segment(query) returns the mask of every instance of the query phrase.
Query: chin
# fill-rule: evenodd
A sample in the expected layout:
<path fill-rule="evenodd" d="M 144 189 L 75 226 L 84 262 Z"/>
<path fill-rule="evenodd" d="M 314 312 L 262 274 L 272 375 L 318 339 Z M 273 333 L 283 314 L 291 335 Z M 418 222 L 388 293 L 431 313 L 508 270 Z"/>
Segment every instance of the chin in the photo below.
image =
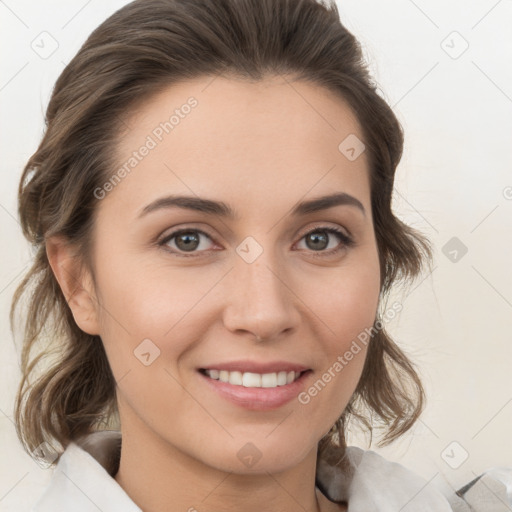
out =
<path fill-rule="evenodd" d="M 221 442 L 213 454 L 210 447 L 207 461 L 204 452 L 201 458 L 205 463 L 222 471 L 238 474 L 261 474 L 276 473 L 288 470 L 296 466 L 314 449 L 316 457 L 316 445 L 307 448 L 306 440 L 310 436 L 304 435 L 301 442 L 295 441 L 291 435 L 285 440 L 280 436 L 271 441 L 266 429 L 264 434 L 231 438 L 228 442 Z"/>

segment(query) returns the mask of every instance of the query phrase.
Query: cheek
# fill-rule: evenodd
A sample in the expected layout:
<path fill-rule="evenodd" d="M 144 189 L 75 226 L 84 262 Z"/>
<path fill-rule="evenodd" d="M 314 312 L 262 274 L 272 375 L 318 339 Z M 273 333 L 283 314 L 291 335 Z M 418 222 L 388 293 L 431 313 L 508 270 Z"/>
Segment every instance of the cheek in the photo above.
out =
<path fill-rule="evenodd" d="M 103 265 L 98 273 L 98 280 L 101 284 L 100 308 L 99 306 L 101 336 L 115 377 L 120 378 L 129 371 L 137 373 L 145 368 L 145 363 L 152 361 L 152 368 L 160 367 L 165 359 L 165 367 L 172 365 L 198 336 L 197 329 L 201 325 L 196 316 L 200 309 L 200 302 L 216 281 L 215 276 L 201 278 L 193 269 L 174 271 L 136 262 L 131 263 L 119 259 Z M 140 378 L 153 378 L 154 372 L 145 372 Z"/>
<path fill-rule="evenodd" d="M 122 404 L 129 404 L 129 410 L 138 411 L 146 421 L 165 421 L 165 414 L 180 407 L 193 409 L 195 403 L 179 383 L 183 377 L 178 371 L 178 362 L 193 348 L 195 339 L 200 339 L 201 323 L 197 316 L 201 309 L 198 304 L 212 285 L 209 280 L 193 279 L 193 270 L 172 272 L 143 265 L 119 264 L 104 268 L 102 287 L 102 307 L 101 336 L 110 366 L 118 385 L 118 397 Z"/>
<path fill-rule="evenodd" d="M 326 273 L 321 286 L 317 284 L 314 296 L 315 309 L 331 335 L 329 345 L 329 353 L 343 351 L 347 349 L 355 338 L 366 329 L 372 326 L 375 320 L 379 301 L 380 285 L 380 277 L 378 257 L 376 250 L 360 259 L 354 259 L 354 263 L 329 274 Z M 314 289 L 311 282 L 310 289 Z"/>
<path fill-rule="evenodd" d="M 101 284 L 101 305 L 100 312 L 105 328 L 122 329 L 132 337 L 161 337 L 173 329 L 209 290 L 215 281 L 215 276 L 200 272 L 197 268 L 179 268 L 176 264 L 173 268 L 163 263 L 148 262 L 146 258 L 128 257 L 109 261 L 102 265 L 98 273 Z"/>
<path fill-rule="evenodd" d="M 321 331 L 327 334 L 318 337 L 322 344 L 323 357 L 321 370 L 317 372 L 316 379 L 312 387 L 307 390 L 302 402 L 306 404 L 317 396 L 321 399 L 316 402 L 335 406 L 331 414 L 333 423 L 348 402 L 360 379 L 377 312 L 380 288 L 380 277 L 378 260 L 376 251 L 373 256 L 359 260 L 357 264 L 347 266 L 342 271 L 330 274 L 327 280 L 319 282 L 314 289 L 312 283 L 307 287 L 311 290 L 316 289 L 316 293 L 311 296 L 314 300 L 314 309 L 321 321 Z"/>

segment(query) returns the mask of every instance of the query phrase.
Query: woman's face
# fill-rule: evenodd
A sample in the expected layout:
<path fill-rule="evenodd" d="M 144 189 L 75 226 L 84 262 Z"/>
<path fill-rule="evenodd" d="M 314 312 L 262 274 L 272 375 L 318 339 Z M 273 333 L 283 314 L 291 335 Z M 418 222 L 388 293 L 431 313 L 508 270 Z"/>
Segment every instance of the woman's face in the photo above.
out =
<path fill-rule="evenodd" d="M 116 153 L 119 164 L 106 186 L 98 191 L 93 257 L 96 283 L 96 325 L 90 332 L 101 335 L 115 379 L 123 431 L 154 437 L 207 464 L 226 471 L 251 472 L 246 455 L 259 459 L 254 471 L 285 469 L 298 463 L 312 450 L 344 410 L 360 378 L 366 352 L 365 344 L 352 342 L 375 321 L 380 283 L 379 261 L 372 219 L 367 155 L 359 145 L 363 133 L 346 103 L 317 85 L 274 79 L 253 83 L 217 77 L 200 79 L 172 86 L 146 102 L 126 123 Z M 295 366 L 307 370 L 298 381 L 281 387 L 279 373 Z M 341 201 L 326 208 L 300 207 L 307 202 L 340 193 Z M 243 386 L 262 379 L 257 375 L 242 376 L 228 369 L 273 375 L 262 377 L 265 387 L 255 388 Z M 234 383 L 216 381 L 199 370 L 206 368 L 224 371 L 218 375 Z M 172 205 L 168 197 L 186 196 L 191 199 Z M 342 235 L 325 231 L 334 228 Z"/>

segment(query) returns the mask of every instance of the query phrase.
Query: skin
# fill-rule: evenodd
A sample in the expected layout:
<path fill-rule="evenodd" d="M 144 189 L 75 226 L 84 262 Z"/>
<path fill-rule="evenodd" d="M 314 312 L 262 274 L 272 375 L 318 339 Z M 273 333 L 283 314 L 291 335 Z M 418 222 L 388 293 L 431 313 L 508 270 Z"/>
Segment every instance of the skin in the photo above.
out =
<path fill-rule="evenodd" d="M 251 411 L 230 402 L 212 391 L 196 369 L 215 362 L 249 358 L 259 361 L 286 360 L 304 364 L 312 370 L 303 389 L 311 387 L 348 349 L 359 333 L 374 324 L 380 285 L 379 261 L 371 212 L 368 160 L 365 152 L 351 162 L 337 148 L 350 133 L 364 139 L 358 121 L 344 101 L 318 85 L 272 77 L 255 84 L 236 79 L 206 77 L 173 85 L 145 102 L 128 117 L 116 154 L 121 166 L 155 128 L 193 95 L 199 103 L 104 199 L 98 201 L 94 235 L 93 263 L 96 288 L 89 272 L 79 275 L 68 245 L 58 238 L 47 241 L 49 260 L 81 330 L 101 336 L 116 382 L 123 440 L 121 460 L 115 479 L 145 512 L 200 510 L 204 512 L 240 510 L 255 512 L 267 507 L 276 512 L 346 510 L 344 505 L 331 502 L 315 487 L 316 446 L 344 410 L 360 378 L 366 352 L 365 347 L 306 405 L 295 399 L 272 411 Z M 204 213 L 177 208 L 162 209 L 137 219 L 144 205 L 170 193 L 192 195 L 226 202 L 240 215 L 238 220 L 223 219 Z M 358 198 L 366 213 L 349 204 L 293 218 L 289 213 L 297 202 L 341 191 Z M 205 230 L 191 258 L 176 256 L 187 253 L 176 238 L 159 247 L 157 241 L 180 228 Z M 346 246 L 335 234 L 328 234 L 328 244 L 317 249 L 307 234 L 319 226 L 336 227 L 351 234 L 356 245 Z M 133 354 L 143 339 L 149 339 L 160 349 L 160 355 L 147 367 Z M 264 250 L 253 263 L 246 262 L 235 250 L 250 235 Z M 262 456 L 253 467 L 245 466 L 236 455 L 250 441 Z M 337 254 L 325 254 L 337 247 L 342 248 Z"/>

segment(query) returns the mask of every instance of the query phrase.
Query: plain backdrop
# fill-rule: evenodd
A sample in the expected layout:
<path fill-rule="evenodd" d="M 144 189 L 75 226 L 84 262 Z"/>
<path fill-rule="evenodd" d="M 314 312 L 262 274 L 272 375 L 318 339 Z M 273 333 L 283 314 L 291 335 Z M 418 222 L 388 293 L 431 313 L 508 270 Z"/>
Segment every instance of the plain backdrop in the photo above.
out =
<path fill-rule="evenodd" d="M 416 471 L 448 493 L 492 467 L 512 466 L 512 336 L 512 274 L 510 267 L 512 252 L 512 30 L 512 2 L 508 0 L 453 1 L 421 0 L 355 1 L 337 1 L 342 22 L 360 39 L 382 94 L 393 107 L 405 130 L 405 152 L 397 172 L 394 207 L 399 217 L 430 237 L 436 253 L 432 273 L 425 273 L 411 288 L 396 290 L 393 296 L 403 304 L 403 311 L 387 328 L 420 368 L 429 398 L 426 411 L 411 432 L 389 447 L 371 449 Z M 27 511 L 46 486 L 52 471 L 40 467 L 21 449 L 12 422 L 15 391 L 19 380 L 19 350 L 9 329 L 8 312 L 12 294 L 30 264 L 31 252 L 17 221 L 16 191 L 23 166 L 36 149 L 42 135 L 44 113 L 55 80 L 93 29 L 127 1 L 83 0 L 53 1 L 1 0 L 0 5 L 0 44 L 2 48 L 0 71 L 1 135 L 0 142 L 0 228 L 2 247 L 0 254 L 0 325 L 2 346 L 0 400 L 0 510 Z M 354 432 L 350 441 L 368 449 L 367 438 Z"/>

